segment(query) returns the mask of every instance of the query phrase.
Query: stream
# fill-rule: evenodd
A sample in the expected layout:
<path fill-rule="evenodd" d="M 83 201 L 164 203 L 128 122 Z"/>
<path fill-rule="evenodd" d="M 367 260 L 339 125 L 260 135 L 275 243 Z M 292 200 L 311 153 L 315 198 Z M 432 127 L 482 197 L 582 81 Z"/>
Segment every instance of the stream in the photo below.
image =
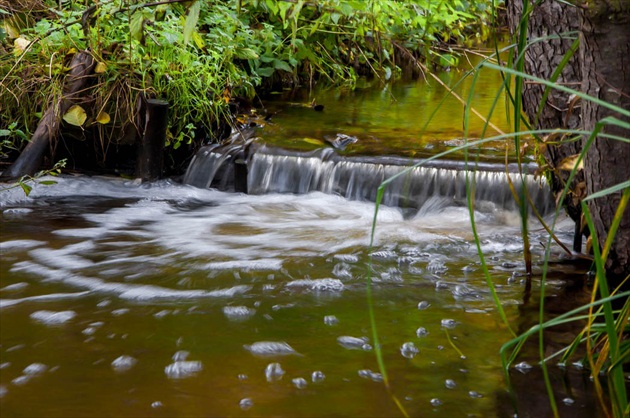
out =
<path fill-rule="evenodd" d="M 509 392 L 498 351 L 512 336 L 498 315 L 479 261 L 465 199 L 452 189 L 458 170 L 436 166 L 413 181 L 437 186 L 405 206 L 392 196 L 379 207 L 373 247 L 370 234 L 375 213 L 372 171 L 384 176 L 405 164 L 351 159 L 381 153 L 422 159 L 445 148 L 444 135 L 454 140 L 463 134 L 450 127 L 427 142 L 412 140 L 413 125 L 388 122 L 402 127 L 395 136 L 372 127 L 385 117 L 373 114 L 390 95 L 377 88 L 365 88 L 349 110 L 347 95 L 321 91 L 317 101 L 326 103 L 324 112 L 292 107 L 284 97 L 266 104 L 278 113 L 261 134 L 263 142 L 295 152 L 292 156 L 261 150 L 249 170 L 249 195 L 216 189 L 207 177 L 199 187 L 172 180 L 144 183 L 119 178 L 61 175 L 53 186 L 36 184 L 27 198 L 19 187 L 0 191 L 0 412 L 7 417 L 135 416 L 160 417 L 191 416 L 402 416 L 393 396 L 412 417 L 504 417 L 548 416 L 549 406 L 537 361 L 536 342 L 526 346 L 511 374 L 514 391 Z M 480 170 L 480 193 L 474 214 L 481 247 L 511 327 L 521 333 L 537 321 L 541 265 L 547 234 L 534 218 L 530 225 L 535 274 L 531 301 L 524 304 L 524 269 L 518 212 L 505 198 L 506 174 Z M 550 370 L 562 417 L 602 417 L 588 376 L 579 363 L 560 367 L 553 363 Z M 545 288 L 549 316 L 583 304 L 589 296 L 580 284 L 587 269 L 563 262 L 562 251 L 554 245 L 551 258 L 557 262 Z M 314 140 L 339 133 L 356 136 L 359 140 L 329 166 Z M 366 294 L 368 276 L 372 281 L 373 307 L 391 391 L 386 390 L 376 360 Z M 412 112 L 426 84 L 395 86 L 409 92 L 396 100 L 408 107 L 387 112 Z M 527 187 L 538 192 L 537 205 L 548 219 L 554 200 L 530 174 Z M 546 349 L 553 351 L 567 343 L 566 328 L 550 336 Z M 571 243 L 573 225 L 561 216 L 557 237 Z M 322 178 L 337 181 L 299 183 L 307 167 Z M 505 150 L 486 148 L 484 161 L 495 164 Z M 293 118 L 311 118 L 311 130 Z M 340 123 L 351 112 L 355 114 L 352 125 Z M 380 138 L 379 148 L 367 146 Z"/>

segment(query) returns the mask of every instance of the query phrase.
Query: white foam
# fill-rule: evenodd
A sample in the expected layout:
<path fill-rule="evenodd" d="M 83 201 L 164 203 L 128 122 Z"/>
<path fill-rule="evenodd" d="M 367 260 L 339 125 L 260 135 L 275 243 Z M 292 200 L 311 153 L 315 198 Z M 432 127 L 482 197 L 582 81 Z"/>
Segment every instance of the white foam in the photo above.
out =
<path fill-rule="evenodd" d="M 21 240 L 15 240 L 5 241 L 0 243 L 0 253 L 8 252 L 34 248 L 46 244 L 46 242 L 37 240 L 23 239 Z"/>
<path fill-rule="evenodd" d="M 289 288 L 305 288 L 309 290 L 320 292 L 338 292 L 343 291 L 345 287 L 342 281 L 338 279 L 327 278 L 322 279 L 305 279 L 295 280 L 287 283 L 285 286 Z"/>
<path fill-rule="evenodd" d="M 30 315 L 30 318 L 36 321 L 46 325 L 61 325 L 66 323 L 76 317 L 76 312 L 68 310 L 69 311 L 61 311 L 57 312 L 45 310 L 42 310 L 34 312 Z"/>
<path fill-rule="evenodd" d="M 56 301 L 66 299 L 70 299 L 79 298 L 88 295 L 92 292 L 89 291 L 82 291 L 84 292 L 68 293 L 57 293 L 34 296 L 17 299 L 0 299 L 0 308 L 4 308 L 22 303 L 29 302 L 39 302 Z"/>

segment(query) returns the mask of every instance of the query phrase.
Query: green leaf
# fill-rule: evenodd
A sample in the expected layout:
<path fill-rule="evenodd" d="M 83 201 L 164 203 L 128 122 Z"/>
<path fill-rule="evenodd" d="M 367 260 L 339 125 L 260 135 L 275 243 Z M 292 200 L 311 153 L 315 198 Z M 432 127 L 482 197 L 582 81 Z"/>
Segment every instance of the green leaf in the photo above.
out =
<path fill-rule="evenodd" d="M 40 181 L 37 183 L 44 185 L 52 185 L 57 184 L 57 181 L 51 180 L 43 180 L 45 181 Z"/>
<path fill-rule="evenodd" d="M 4 129 L 0 129 L 0 137 L 5 136 L 9 136 L 11 135 L 11 131 L 9 130 Z"/>
<path fill-rule="evenodd" d="M 256 69 L 256 73 L 260 76 L 267 77 L 269 77 L 274 73 L 274 69 L 270 67 L 264 67 Z"/>
<path fill-rule="evenodd" d="M 85 121 L 86 121 L 87 117 L 85 110 L 80 106 L 74 104 L 63 116 L 63 120 L 72 125 L 77 126 L 82 126 Z"/>
<path fill-rule="evenodd" d="M 184 43 L 186 46 L 189 42 L 195 30 L 199 17 L 200 10 L 201 6 L 201 1 L 197 0 L 190 7 L 186 19 L 185 18 L 183 37 L 184 35 Z"/>
<path fill-rule="evenodd" d="M 292 70 L 288 63 L 284 61 L 276 59 L 276 60 L 273 61 L 273 64 L 275 69 L 283 70 L 289 72 L 293 71 Z"/>
<path fill-rule="evenodd" d="M 144 22 L 145 18 L 144 14 L 140 11 L 137 11 L 132 14 L 131 19 L 129 26 L 130 31 L 132 38 L 138 41 L 142 39 Z"/>
<path fill-rule="evenodd" d="M 234 49 L 234 54 L 237 58 L 242 59 L 257 59 L 260 57 L 259 56 L 255 51 L 250 48 L 239 48 L 241 47 Z"/>
<path fill-rule="evenodd" d="M 25 183 L 21 182 L 19 182 L 20 187 L 21 187 L 24 192 L 26 196 L 30 196 L 29 195 L 32 190 L 32 187 L 29 185 Z"/>
<path fill-rule="evenodd" d="M 608 188 L 599 191 L 590 195 L 582 200 L 586 201 L 594 199 L 608 195 L 627 188 L 630 188 L 630 180 L 623 182 Z"/>

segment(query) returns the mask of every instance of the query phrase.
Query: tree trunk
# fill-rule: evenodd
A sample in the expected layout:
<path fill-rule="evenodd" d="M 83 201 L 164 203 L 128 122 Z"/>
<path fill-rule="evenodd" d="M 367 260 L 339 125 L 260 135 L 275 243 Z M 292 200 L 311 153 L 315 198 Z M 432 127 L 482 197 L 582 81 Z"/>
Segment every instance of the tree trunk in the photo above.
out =
<path fill-rule="evenodd" d="M 546 0 L 538 4 L 532 3 L 528 4 L 528 9 L 534 8 L 529 15 L 527 31 L 529 44 L 525 53 L 525 72 L 543 79 L 550 80 L 566 54 L 570 51 L 579 29 L 579 9 L 571 5 L 551 0 Z M 534 129 L 555 129 L 559 128 L 574 129 L 579 128 L 580 122 L 579 107 L 567 93 L 552 89 L 544 103 L 542 103 L 545 86 L 537 83 L 526 82 L 523 91 L 523 108 Z M 550 170 L 550 188 L 558 196 L 563 191 L 570 172 L 558 169 L 564 159 L 580 152 L 581 145 L 579 141 L 570 142 L 564 141 L 560 138 L 549 137 L 549 142 L 539 147 Z M 574 243 L 574 251 L 581 251 L 581 210 L 578 196 L 580 188 L 578 185 L 583 182 L 583 173 L 579 172 L 571 186 L 571 190 L 562 203 L 570 217 L 576 222 L 577 228 Z M 574 89 L 579 89 L 581 78 L 580 60 L 576 51 L 563 69 L 556 82 Z M 517 35 L 523 14 L 523 0 L 509 0 L 506 4 L 509 27 L 512 35 Z"/>
<path fill-rule="evenodd" d="M 592 3 L 583 15 L 580 54 L 582 63 L 583 89 L 585 93 L 626 110 L 630 110 L 630 2 L 626 1 L 615 2 L 615 8 L 607 2 L 599 0 Z M 630 179 L 630 144 L 615 140 L 598 137 L 589 149 L 585 159 L 584 166 L 588 194 L 592 194 Z M 630 274 L 630 208 L 626 208 L 609 254 L 606 266 L 609 279 L 622 279 Z M 603 247 L 610 227 L 621 198 L 621 191 L 588 202 L 600 246 Z M 597 122 L 608 116 L 613 116 L 630 124 L 630 118 L 622 118 L 618 113 L 589 101 L 585 101 L 582 106 L 583 125 L 586 130 L 593 130 Z M 602 131 L 608 134 L 630 138 L 630 131 L 616 126 L 608 125 Z"/>
<path fill-rule="evenodd" d="M 56 100 L 45 112 L 36 129 L 31 140 L 13 164 L 3 173 L 3 178 L 18 179 L 25 175 L 32 175 L 37 172 L 51 143 L 58 135 L 62 117 L 76 101 L 77 97 L 83 93 L 95 64 L 94 60 L 88 52 L 82 51 L 74 55 L 70 65 L 70 70 L 63 88 L 63 93 L 60 99 Z"/>

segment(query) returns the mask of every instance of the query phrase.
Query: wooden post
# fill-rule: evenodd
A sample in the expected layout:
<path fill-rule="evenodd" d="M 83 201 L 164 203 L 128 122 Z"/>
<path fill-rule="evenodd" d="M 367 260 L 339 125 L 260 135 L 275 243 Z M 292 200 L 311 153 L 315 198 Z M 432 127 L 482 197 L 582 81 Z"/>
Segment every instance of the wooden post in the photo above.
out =
<path fill-rule="evenodd" d="M 70 71 L 64 84 L 62 97 L 49 106 L 42 117 L 31 140 L 13 164 L 2 174 L 2 178 L 17 179 L 25 175 L 32 175 L 36 173 L 42 162 L 45 154 L 50 144 L 58 135 L 62 117 L 75 102 L 79 95 L 83 93 L 88 83 L 89 77 L 93 70 L 95 62 L 89 52 L 81 51 L 74 56 L 70 64 Z"/>
<path fill-rule="evenodd" d="M 146 181 L 156 180 L 161 178 L 163 170 L 163 154 L 166 138 L 169 104 L 167 101 L 156 99 L 146 99 L 145 121 L 138 152 L 138 157 L 136 169 L 136 177 Z"/>

